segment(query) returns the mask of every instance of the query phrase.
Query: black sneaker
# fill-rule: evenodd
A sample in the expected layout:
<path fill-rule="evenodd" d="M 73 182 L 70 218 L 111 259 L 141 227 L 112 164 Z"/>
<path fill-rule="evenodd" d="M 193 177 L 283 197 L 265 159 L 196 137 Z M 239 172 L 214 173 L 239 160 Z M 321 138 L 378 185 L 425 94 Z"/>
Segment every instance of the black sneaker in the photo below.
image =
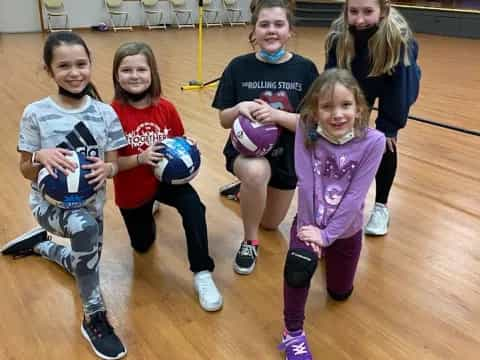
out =
<path fill-rule="evenodd" d="M 88 322 L 85 318 L 82 323 L 81 330 L 83 336 L 87 339 L 96 355 L 103 359 L 120 359 L 126 355 L 127 351 L 121 341 L 114 332 L 113 328 L 110 324 L 106 316 L 106 311 L 100 311 L 93 314 Z"/>
<path fill-rule="evenodd" d="M 13 255 L 14 258 L 18 258 L 25 257 L 31 255 L 38 255 L 33 250 L 34 246 L 41 242 L 49 240 L 51 238 L 47 235 L 47 231 L 40 227 L 38 227 L 12 240 L 4 245 L 0 250 L 3 255 Z"/>
<path fill-rule="evenodd" d="M 220 195 L 227 198 L 228 199 L 232 200 L 239 201 L 239 197 L 241 182 L 237 181 L 220 187 L 219 191 Z"/>
<path fill-rule="evenodd" d="M 257 245 L 252 245 L 251 241 L 243 241 L 236 255 L 234 263 L 234 271 L 239 274 L 244 275 L 250 274 L 253 271 L 256 264 L 256 259 L 259 250 Z"/>

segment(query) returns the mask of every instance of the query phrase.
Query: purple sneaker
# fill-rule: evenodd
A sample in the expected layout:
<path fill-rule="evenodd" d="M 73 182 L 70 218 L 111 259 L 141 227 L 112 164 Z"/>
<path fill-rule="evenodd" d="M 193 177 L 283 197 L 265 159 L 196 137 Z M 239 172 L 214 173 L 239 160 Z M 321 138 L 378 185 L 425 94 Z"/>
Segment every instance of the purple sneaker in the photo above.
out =
<path fill-rule="evenodd" d="M 291 333 L 285 332 L 282 336 L 282 343 L 278 347 L 278 349 L 285 352 L 285 360 L 313 360 L 313 358 L 307 343 L 305 332 L 303 330 L 299 330 L 299 331 Z"/>

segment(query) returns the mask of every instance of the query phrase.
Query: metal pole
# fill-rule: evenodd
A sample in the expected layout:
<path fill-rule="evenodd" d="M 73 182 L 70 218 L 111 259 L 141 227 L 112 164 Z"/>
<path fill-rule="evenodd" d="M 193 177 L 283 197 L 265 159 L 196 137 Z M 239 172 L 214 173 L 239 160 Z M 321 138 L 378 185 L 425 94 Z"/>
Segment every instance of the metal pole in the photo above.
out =
<path fill-rule="evenodd" d="M 40 20 L 41 28 L 42 32 L 45 32 L 45 29 L 43 15 L 43 11 L 42 0 L 38 0 L 38 5 Z"/>

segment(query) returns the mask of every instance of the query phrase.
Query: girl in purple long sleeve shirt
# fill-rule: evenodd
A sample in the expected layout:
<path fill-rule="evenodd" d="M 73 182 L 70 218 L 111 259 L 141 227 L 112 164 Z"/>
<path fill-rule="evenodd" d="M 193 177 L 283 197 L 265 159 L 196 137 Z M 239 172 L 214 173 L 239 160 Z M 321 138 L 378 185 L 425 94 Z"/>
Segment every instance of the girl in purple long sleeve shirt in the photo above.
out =
<path fill-rule="evenodd" d="M 285 330 L 280 348 L 286 351 L 287 360 L 307 360 L 312 358 L 303 329 L 305 306 L 310 284 L 319 257 L 325 257 L 327 291 L 334 300 L 344 301 L 352 294 L 354 277 L 361 249 L 364 201 L 379 165 L 385 149 L 385 136 L 379 131 L 368 128 L 368 107 L 358 83 L 348 70 L 331 69 L 324 72 L 313 84 L 305 98 L 295 137 L 295 167 L 298 180 L 298 212 L 291 229 L 291 238 L 284 271 Z"/>

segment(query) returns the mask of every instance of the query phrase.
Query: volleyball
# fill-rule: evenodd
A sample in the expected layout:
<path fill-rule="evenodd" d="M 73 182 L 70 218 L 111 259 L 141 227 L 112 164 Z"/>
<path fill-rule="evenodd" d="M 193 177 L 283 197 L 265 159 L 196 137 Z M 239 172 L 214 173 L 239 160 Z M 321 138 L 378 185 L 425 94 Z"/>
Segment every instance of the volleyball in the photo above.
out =
<path fill-rule="evenodd" d="M 160 143 L 161 147 L 160 152 L 163 156 L 154 168 L 154 174 L 159 181 L 175 185 L 185 184 L 192 180 L 198 173 L 201 161 L 201 155 L 196 145 L 191 141 L 184 137 L 176 137 L 172 138 L 167 138 Z"/>
<path fill-rule="evenodd" d="M 46 168 L 42 168 L 38 173 L 37 182 L 40 192 L 46 201 L 55 206 L 65 209 L 76 209 L 84 206 L 94 199 L 95 195 L 94 185 L 88 184 L 88 180 L 84 177 L 91 171 L 88 169 L 83 169 L 81 166 L 90 163 L 82 153 L 73 152 L 65 157 L 76 164 L 76 170 L 65 175 L 62 171 L 55 168 L 54 171 L 57 177 L 51 176 Z"/>
<path fill-rule="evenodd" d="M 277 142 L 281 132 L 280 128 L 274 124 L 262 124 L 257 122 L 253 122 L 245 116 L 241 115 L 235 119 L 230 134 L 231 141 L 235 149 L 244 156 L 253 157 L 259 157 L 264 156 L 270 152 Z"/>

